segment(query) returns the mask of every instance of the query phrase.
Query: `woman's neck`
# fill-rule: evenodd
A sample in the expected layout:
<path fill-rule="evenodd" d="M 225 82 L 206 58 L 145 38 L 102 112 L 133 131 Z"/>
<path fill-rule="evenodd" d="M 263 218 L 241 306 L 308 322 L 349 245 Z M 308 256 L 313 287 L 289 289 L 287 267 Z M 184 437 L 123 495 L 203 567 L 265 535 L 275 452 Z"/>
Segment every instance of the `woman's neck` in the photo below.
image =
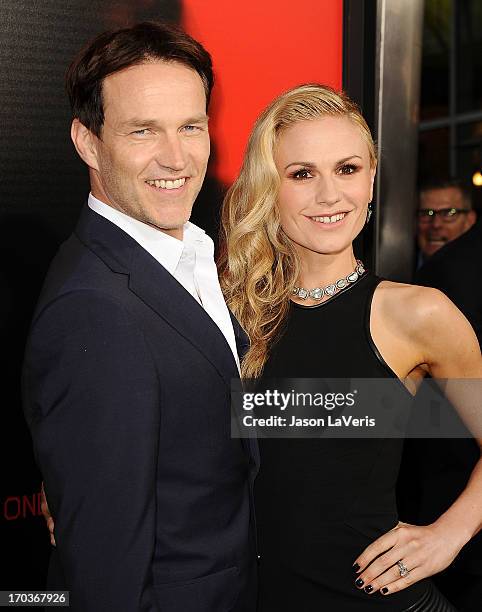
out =
<path fill-rule="evenodd" d="M 356 260 L 351 245 L 350 248 L 341 253 L 333 254 L 323 254 L 311 252 L 305 252 L 300 256 L 301 268 L 300 277 L 297 282 L 298 286 L 308 289 L 312 289 L 318 287 L 323 287 L 334 282 L 339 279 L 345 277 L 355 270 L 356 264 Z"/>

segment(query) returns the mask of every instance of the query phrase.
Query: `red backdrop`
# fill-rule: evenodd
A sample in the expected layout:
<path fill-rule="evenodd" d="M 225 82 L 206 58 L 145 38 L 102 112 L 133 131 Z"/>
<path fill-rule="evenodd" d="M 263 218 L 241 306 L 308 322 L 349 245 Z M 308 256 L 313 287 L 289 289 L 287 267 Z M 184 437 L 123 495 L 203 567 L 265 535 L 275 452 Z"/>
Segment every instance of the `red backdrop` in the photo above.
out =
<path fill-rule="evenodd" d="M 270 100 L 283 91 L 298 84 L 316 81 L 340 88 L 342 81 L 342 0 L 311 0 L 298 3 L 292 0 L 247 0 L 243 2 L 232 2 L 225 0 L 183 0 L 183 25 L 190 34 L 204 44 L 213 56 L 216 81 L 210 114 L 210 129 L 214 146 L 211 170 L 222 183 L 230 184 L 238 172 L 249 132 L 258 114 Z"/>

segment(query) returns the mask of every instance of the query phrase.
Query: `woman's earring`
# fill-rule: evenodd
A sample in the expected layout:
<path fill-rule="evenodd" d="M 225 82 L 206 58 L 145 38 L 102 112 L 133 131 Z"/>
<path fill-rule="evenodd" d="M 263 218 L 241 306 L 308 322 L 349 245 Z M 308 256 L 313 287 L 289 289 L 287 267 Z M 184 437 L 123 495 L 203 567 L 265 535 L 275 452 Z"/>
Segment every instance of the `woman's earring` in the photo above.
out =
<path fill-rule="evenodd" d="M 373 213 L 373 210 L 371 202 L 368 205 L 366 221 L 365 225 L 369 225 L 368 224 Z"/>

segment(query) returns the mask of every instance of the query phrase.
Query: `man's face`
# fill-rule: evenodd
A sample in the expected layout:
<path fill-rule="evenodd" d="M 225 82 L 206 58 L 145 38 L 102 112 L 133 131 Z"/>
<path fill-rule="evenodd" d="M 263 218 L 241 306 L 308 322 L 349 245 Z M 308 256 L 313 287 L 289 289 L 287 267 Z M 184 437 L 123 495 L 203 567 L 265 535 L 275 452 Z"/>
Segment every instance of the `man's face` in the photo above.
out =
<path fill-rule="evenodd" d="M 182 227 L 189 219 L 194 201 L 201 188 L 206 170 L 210 149 L 205 91 L 200 76 L 193 70 L 177 62 L 155 61 L 132 67 L 106 77 L 103 84 L 104 122 L 100 139 L 93 137 L 96 167 L 91 167 L 92 192 L 94 196 L 130 216 L 182 240 Z"/>
<path fill-rule="evenodd" d="M 453 218 L 443 219 L 439 213 L 429 217 L 419 217 L 418 221 L 417 234 L 419 247 L 425 257 L 431 256 L 446 243 L 452 241 L 470 228 L 475 220 L 475 214 L 472 210 L 466 213 L 456 213 Z M 435 211 L 446 209 L 465 209 L 462 192 L 456 187 L 448 187 L 423 191 L 420 196 L 419 209 L 431 209 Z"/>

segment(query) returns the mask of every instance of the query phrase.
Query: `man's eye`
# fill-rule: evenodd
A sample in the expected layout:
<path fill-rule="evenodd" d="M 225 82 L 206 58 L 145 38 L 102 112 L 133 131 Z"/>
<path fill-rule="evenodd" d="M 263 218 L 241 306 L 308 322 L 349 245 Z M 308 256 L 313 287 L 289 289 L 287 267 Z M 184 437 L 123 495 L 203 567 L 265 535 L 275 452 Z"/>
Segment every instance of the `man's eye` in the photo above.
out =
<path fill-rule="evenodd" d="M 183 130 L 188 133 L 195 133 L 201 130 L 200 126 L 192 125 L 187 125 L 183 127 Z"/>
<path fill-rule="evenodd" d="M 133 131 L 132 134 L 135 135 L 142 136 L 147 135 L 150 131 L 149 129 L 145 128 L 146 129 L 141 129 Z"/>
<path fill-rule="evenodd" d="M 296 171 L 291 174 L 291 177 L 296 180 L 303 180 L 307 179 L 312 178 L 312 175 L 308 169 L 304 168 L 301 169 Z"/>
<path fill-rule="evenodd" d="M 345 164 L 339 168 L 338 172 L 343 175 L 349 175 L 353 174 L 358 170 L 358 166 L 357 166 L 353 164 Z"/>

